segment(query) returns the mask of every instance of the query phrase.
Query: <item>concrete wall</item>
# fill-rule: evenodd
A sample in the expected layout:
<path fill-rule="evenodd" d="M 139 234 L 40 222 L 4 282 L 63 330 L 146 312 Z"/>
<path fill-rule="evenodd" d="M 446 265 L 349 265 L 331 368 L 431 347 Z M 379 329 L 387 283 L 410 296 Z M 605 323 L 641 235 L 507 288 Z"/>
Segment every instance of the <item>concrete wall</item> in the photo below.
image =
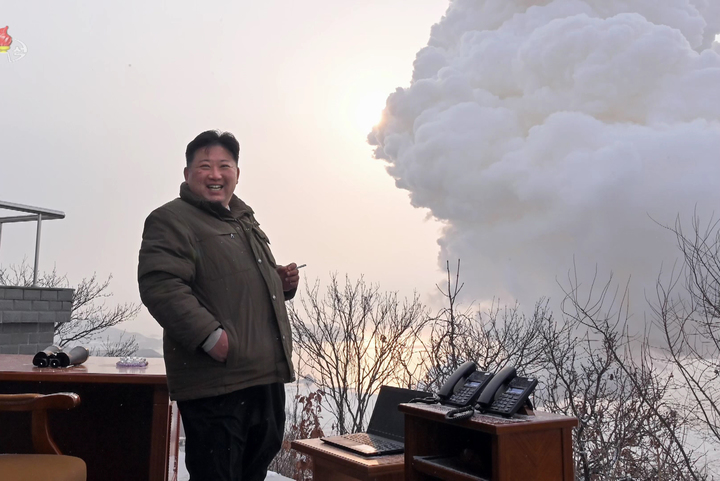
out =
<path fill-rule="evenodd" d="M 0 286 L 0 354 L 34 354 L 53 343 L 53 332 L 55 323 L 69 321 L 72 303 L 73 289 L 65 288 L 48 288 Z"/>

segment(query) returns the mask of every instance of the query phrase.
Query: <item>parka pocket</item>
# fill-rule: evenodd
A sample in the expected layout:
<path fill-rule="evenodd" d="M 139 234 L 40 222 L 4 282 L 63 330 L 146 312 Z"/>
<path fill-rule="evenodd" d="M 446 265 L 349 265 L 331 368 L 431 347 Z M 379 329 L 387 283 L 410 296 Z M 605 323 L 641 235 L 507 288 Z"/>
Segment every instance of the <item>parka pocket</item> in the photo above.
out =
<path fill-rule="evenodd" d="M 249 326 L 244 327 L 230 324 L 226 329 L 228 337 L 228 354 L 226 362 L 226 366 L 230 369 L 234 369 L 239 368 L 244 371 L 260 371 L 271 365 L 275 362 L 275 349 L 272 334 L 264 332 L 259 332 L 255 329 Z M 257 322 L 251 322 L 251 326 Z"/>
<path fill-rule="evenodd" d="M 238 340 L 237 333 L 234 326 L 227 320 L 222 323 L 228 339 L 228 352 L 226 360 L 226 366 L 231 367 L 236 367 L 239 363 L 239 356 L 240 348 Z"/>

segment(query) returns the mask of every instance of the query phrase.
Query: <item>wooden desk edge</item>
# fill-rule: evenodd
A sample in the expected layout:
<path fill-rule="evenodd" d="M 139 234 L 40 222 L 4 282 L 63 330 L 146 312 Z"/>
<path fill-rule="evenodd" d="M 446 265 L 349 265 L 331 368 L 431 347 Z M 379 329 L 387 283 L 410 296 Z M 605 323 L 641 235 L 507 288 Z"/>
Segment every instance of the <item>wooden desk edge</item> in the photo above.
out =
<path fill-rule="evenodd" d="M 145 368 L 119 368 L 115 364 L 119 358 L 109 358 L 92 356 L 83 365 L 65 368 L 38 368 L 32 365 L 33 355 L 21 355 L 1 354 L 0 359 L 0 380 L 4 381 L 37 382 L 100 383 L 142 384 L 163 385 L 167 383 L 163 358 L 148 358 L 149 367 Z"/>
<path fill-rule="evenodd" d="M 363 457 L 341 449 L 334 447 L 323 442 L 318 438 L 310 438 L 312 439 L 295 440 L 291 442 L 291 447 L 300 452 L 333 464 L 342 466 L 348 473 L 352 471 L 363 474 L 359 477 L 370 477 L 403 472 L 404 470 L 404 454 L 399 454 L 386 456 L 368 457 Z"/>
<path fill-rule="evenodd" d="M 497 424 L 486 421 L 493 418 L 486 415 L 475 415 L 471 418 L 459 421 L 450 421 L 446 419 L 443 412 L 451 408 L 435 405 L 411 404 L 400 404 L 398 409 L 408 415 L 415 416 L 463 427 L 471 427 L 476 430 L 497 435 L 511 434 L 520 431 L 524 432 L 560 428 L 572 428 L 578 426 L 578 418 L 540 411 L 535 411 L 535 416 L 529 416 L 527 420 L 515 422 L 509 422 L 500 417 L 497 418 Z"/>

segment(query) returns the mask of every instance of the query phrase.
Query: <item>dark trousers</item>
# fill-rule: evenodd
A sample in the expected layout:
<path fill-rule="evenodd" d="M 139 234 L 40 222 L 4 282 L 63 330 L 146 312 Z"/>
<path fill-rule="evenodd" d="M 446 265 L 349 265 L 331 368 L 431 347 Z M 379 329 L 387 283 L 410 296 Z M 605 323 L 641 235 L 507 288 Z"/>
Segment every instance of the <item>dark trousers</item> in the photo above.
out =
<path fill-rule="evenodd" d="M 285 415 L 285 393 L 283 384 L 277 383 L 253 387 L 214 397 L 178 402 L 186 437 L 185 451 L 186 465 L 192 481 L 261 481 L 265 479 L 268 466 L 281 447 L 284 433 Z"/>

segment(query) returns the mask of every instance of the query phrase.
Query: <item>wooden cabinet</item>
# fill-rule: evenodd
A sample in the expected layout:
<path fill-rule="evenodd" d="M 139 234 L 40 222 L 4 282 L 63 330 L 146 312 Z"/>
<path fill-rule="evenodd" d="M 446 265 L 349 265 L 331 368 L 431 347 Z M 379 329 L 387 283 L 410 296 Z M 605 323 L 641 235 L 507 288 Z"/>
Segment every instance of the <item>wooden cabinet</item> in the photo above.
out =
<path fill-rule="evenodd" d="M 451 408 L 439 405 L 402 404 L 399 409 L 405 413 L 405 481 L 492 481 L 573 480 L 572 428 L 577 426 L 577 419 L 543 412 L 536 412 L 534 416 L 519 416 L 509 419 L 488 415 L 475 414 L 472 418 L 460 421 L 447 421 L 444 414 Z"/>

